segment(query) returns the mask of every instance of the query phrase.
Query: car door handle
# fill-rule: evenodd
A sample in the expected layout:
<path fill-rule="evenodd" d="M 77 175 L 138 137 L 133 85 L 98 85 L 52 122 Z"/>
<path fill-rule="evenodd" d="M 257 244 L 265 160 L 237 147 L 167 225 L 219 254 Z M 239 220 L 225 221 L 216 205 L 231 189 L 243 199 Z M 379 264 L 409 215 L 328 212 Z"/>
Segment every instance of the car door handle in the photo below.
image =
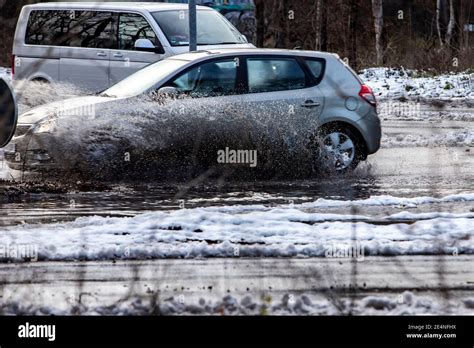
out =
<path fill-rule="evenodd" d="M 124 57 L 122 53 L 117 53 L 113 55 L 115 56 L 113 57 L 118 58 L 123 58 Z"/>
<path fill-rule="evenodd" d="M 314 107 L 317 107 L 321 105 L 321 103 L 312 101 L 313 100 L 308 100 L 300 106 L 310 108 Z"/>
<path fill-rule="evenodd" d="M 104 52 L 98 52 L 97 55 L 99 57 L 105 57 L 108 55 Z"/>

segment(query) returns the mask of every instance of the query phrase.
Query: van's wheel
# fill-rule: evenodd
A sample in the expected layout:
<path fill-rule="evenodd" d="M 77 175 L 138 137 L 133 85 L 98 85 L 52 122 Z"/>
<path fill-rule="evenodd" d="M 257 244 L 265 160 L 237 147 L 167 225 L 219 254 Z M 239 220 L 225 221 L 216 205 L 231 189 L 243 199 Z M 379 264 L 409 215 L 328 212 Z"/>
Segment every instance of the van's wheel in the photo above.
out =
<path fill-rule="evenodd" d="M 336 126 L 325 127 L 319 130 L 315 139 L 312 153 L 313 157 L 313 169 L 317 171 L 322 171 L 328 173 L 336 173 L 343 174 L 351 171 L 356 168 L 359 163 L 365 156 L 363 143 L 359 136 L 348 127 L 341 125 L 334 125 Z"/>

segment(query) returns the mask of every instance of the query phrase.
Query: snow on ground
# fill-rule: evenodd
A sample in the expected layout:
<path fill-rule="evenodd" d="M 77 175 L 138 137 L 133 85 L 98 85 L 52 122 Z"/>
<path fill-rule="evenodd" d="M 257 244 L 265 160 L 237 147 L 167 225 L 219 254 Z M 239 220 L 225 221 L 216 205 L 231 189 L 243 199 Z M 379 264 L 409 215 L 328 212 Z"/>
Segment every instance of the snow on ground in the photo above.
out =
<path fill-rule="evenodd" d="M 474 201 L 474 194 L 469 193 L 465 194 L 461 194 L 449 195 L 441 198 L 429 197 L 423 197 L 403 198 L 383 195 L 361 200 L 344 201 L 342 200 L 330 200 L 321 198 L 311 203 L 305 203 L 302 205 L 306 207 L 317 208 L 333 207 L 354 206 L 354 207 L 361 206 L 391 206 L 414 207 L 425 204 L 445 203 L 452 202 L 469 202 Z"/>
<path fill-rule="evenodd" d="M 359 75 L 374 91 L 377 98 L 382 99 L 386 99 L 391 98 L 395 99 L 403 97 L 407 98 L 440 99 L 474 99 L 474 72 L 454 73 L 435 76 L 429 76 L 428 74 L 411 70 L 388 68 L 380 68 L 365 68 Z"/>
<path fill-rule="evenodd" d="M 182 299 L 173 297 L 168 298 L 159 303 L 153 302 L 157 299 L 133 299 L 119 302 L 115 305 L 91 306 L 80 304 L 66 310 L 44 306 L 40 307 L 13 302 L 0 306 L 0 312 L 4 315 L 75 315 L 79 314 L 86 315 L 349 315 L 406 315 L 441 314 L 472 315 L 474 308 L 474 298 L 464 298 L 460 300 L 440 301 L 427 296 L 418 296 L 408 290 L 398 296 L 367 296 L 356 300 L 352 303 L 350 299 L 343 298 L 318 300 L 313 299 L 308 295 L 294 295 L 286 294 L 279 298 L 274 298 L 269 294 L 256 297 L 249 295 L 239 298 L 229 295 L 217 301 L 208 300 L 201 298 L 195 303 L 187 302 Z"/>
<path fill-rule="evenodd" d="M 474 130 L 461 130 L 459 131 L 451 131 L 444 134 L 432 134 L 428 135 L 418 134 L 402 134 L 388 135 L 384 133 L 385 136 L 382 139 L 382 148 L 416 147 L 474 147 Z"/>
<path fill-rule="evenodd" d="M 75 260 L 79 259 L 96 260 L 123 259 L 220 257 L 337 257 L 357 250 L 357 257 L 362 258 L 366 255 L 467 254 L 474 254 L 474 213 L 458 214 L 433 213 L 428 214 L 393 215 L 374 222 L 368 216 L 337 214 L 326 214 L 304 211 L 320 207 L 363 206 L 369 205 L 415 207 L 419 205 L 446 202 L 474 202 L 474 194 L 459 194 L 440 198 L 428 197 L 402 198 L 383 196 L 355 201 L 344 201 L 320 199 L 314 202 L 288 206 L 268 207 L 263 205 L 214 207 L 187 209 L 172 211 L 144 213 L 131 218 L 103 217 L 81 217 L 72 222 L 47 225 L 23 225 L 6 228 L 0 234 L 0 246 L 11 255 L 26 245 L 35 250 L 35 258 L 42 260 Z"/>

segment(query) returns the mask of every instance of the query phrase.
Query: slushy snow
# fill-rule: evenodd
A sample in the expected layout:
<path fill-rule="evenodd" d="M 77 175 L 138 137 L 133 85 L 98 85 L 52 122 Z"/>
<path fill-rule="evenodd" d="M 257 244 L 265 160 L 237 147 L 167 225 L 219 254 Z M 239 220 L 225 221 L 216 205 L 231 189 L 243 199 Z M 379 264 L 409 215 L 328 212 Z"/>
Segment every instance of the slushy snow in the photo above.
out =
<path fill-rule="evenodd" d="M 455 313 L 459 315 L 472 315 L 474 298 L 465 298 L 458 300 L 443 301 L 426 296 L 419 296 L 409 291 L 405 292 L 397 296 L 367 296 L 356 300 L 352 303 L 350 299 L 345 298 L 327 299 L 315 299 L 306 294 L 298 295 L 285 294 L 279 298 L 273 298 L 269 295 L 258 297 L 247 295 L 240 298 L 230 295 L 215 301 L 201 298 L 195 302 L 187 301 L 173 297 L 167 298 L 159 303 L 150 295 L 150 299 L 134 298 L 123 300 L 114 305 L 89 306 L 82 304 L 77 304 L 67 309 L 62 309 L 54 307 L 26 305 L 19 302 L 7 302 L 0 306 L 0 312 L 4 315 L 32 315 L 36 316 L 53 315 L 165 315 L 305 315 L 444 315 L 448 313 Z"/>
<path fill-rule="evenodd" d="M 90 260 L 217 257 L 332 257 L 339 252 L 345 253 L 356 245 L 364 255 L 470 254 L 474 254 L 474 213 L 457 214 L 437 213 L 398 213 L 373 222 L 369 216 L 305 212 L 307 208 L 366 206 L 395 206 L 409 208 L 425 204 L 474 201 L 474 194 L 458 194 L 440 198 L 428 197 L 403 198 L 380 196 L 363 200 L 345 201 L 322 199 L 297 205 L 270 207 L 263 205 L 196 208 L 171 211 L 150 212 L 127 218 L 109 217 L 81 217 L 72 222 L 46 225 L 20 225 L 0 230 L 0 245 L 15 250 L 17 246 L 35 246 L 39 260 Z"/>
<path fill-rule="evenodd" d="M 411 99 L 415 98 L 430 99 L 474 99 L 474 73 L 465 72 L 445 74 L 434 76 L 428 76 L 420 72 L 411 70 L 387 68 L 379 67 L 381 68 L 369 68 L 362 71 L 359 76 L 373 89 L 374 93 L 378 99 L 397 99 L 403 97 Z"/>

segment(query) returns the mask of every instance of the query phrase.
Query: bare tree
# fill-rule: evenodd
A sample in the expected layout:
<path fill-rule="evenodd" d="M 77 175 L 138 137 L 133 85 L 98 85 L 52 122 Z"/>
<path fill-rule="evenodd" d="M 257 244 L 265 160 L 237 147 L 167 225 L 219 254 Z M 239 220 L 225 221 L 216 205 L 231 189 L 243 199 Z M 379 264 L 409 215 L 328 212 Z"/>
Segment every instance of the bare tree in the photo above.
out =
<path fill-rule="evenodd" d="M 315 0 L 314 4 L 315 8 L 315 15 L 312 22 L 313 26 L 313 30 L 315 31 L 315 49 L 317 50 L 321 50 L 321 46 L 322 37 L 321 39 L 322 25 L 322 0 Z"/>
<path fill-rule="evenodd" d="M 273 6 L 275 6 L 278 15 L 278 19 L 276 27 L 276 32 L 275 47 L 280 48 L 289 48 L 288 45 L 289 44 L 288 40 L 289 32 L 288 34 L 289 28 L 289 7 L 288 0 L 279 0 L 275 1 Z"/>
<path fill-rule="evenodd" d="M 447 30 L 446 37 L 446 41 L 448 45 L 450 45 L 453 38 L 454 29 L 456 24 L 456 20 L 454 6 L 454 0 L 449 0 L 449 9 L 450 17 Z"/>
<path fill-rule="evenodd" d="M 349 7 L 349 35 L 348 40 L 349 38 L 349 53 L 348 51 L 349 64 L 355 69 L 357 69 L 357 26 L 359 7 L 359 0 L 350 0 Z"/>
<path fill-rule="evenodd" d="M 327 7 L 326 0 L 314 0 L 314 15 L 311 21 L 315 39 L 315 50 L 323 51 L 327 51 L 327 24 L 328 26 L 327 19 Z"/>
<path fill-rule="evenodd" d="M 454 0 L 437 0 L 436 5 L 436 22 L 438 37 L 441 47 L 450 46 L 453 40 L 453 36 L 456 24 L 456 16 L 454 6 Z"/>
<path fill-rule="evenodd" d="M 382 39 L 383 31 L 383 0 L 372 0 L 372 8 L 374 19 L 376 46 L 377 65 L 383 65 L 383 37 Z"/>
<path fill-rule="evenodd" d="M 257 47 L 264 47 L 265 29 L 265 4 L 264 0 L 255 0 L 256 12 L 257 27 L 256 28 L 256 41 Z"/>

